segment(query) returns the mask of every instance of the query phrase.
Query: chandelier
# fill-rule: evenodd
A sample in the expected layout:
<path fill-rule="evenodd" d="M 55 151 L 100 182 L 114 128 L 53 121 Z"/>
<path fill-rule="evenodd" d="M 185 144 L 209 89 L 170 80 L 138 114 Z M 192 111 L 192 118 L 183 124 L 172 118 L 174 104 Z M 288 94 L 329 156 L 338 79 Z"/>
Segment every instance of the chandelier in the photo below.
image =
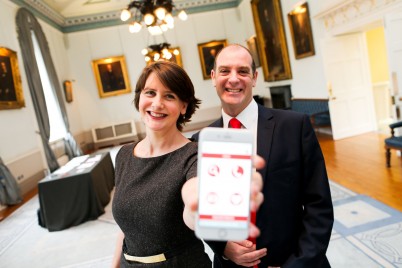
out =
<path fill-rule="evenodd" d="M 165 31 L 174 27 L 174 20 L 172 12 L 175 7 L 172 0 L 139 0 L 135 1 L 131 1 L 127 7 L 127 8 L 122 11 L 120 17 L 122 21 L 127 21 L 131 18 L 133 18 L 129 25 L 129 31 L 132 33 L 136 33 L 140 31 L 143 25 L 147 27 L 149 32 L 153 35 L 161 34 Z M 186 11 L 182 10 L 178 12 L 178 17 L 183 21 L 187 19 Z M 135 11 L 131 11 L 135 7 Z"/>
<path fill-rule="evenodd" d="M 164 60 L 166 61 L 170 61 L 173 57 L 173 55 L 178 56 L 180 53 L 178 49 L 178 48 L 171 49 L 169 43 L 165 42 L 163 43 L 150 45 L 142 50 L 142 54 L 143 54 L 147 63 L 147 64 L 153 62 Z"/>

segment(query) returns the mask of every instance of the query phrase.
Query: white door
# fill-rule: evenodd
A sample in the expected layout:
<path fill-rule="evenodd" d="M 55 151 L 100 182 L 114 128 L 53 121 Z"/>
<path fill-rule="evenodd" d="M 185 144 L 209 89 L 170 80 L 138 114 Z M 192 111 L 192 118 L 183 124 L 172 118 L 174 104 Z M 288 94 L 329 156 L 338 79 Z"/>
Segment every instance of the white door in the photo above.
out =
<path fill-rule="evenodd" d="M 389 67 L 390 71 L 391 89 L 391 95 L 393 99 L 393 110 L 394 120 L 401 120 L 402 104 L 402 34 L 402 14 L 400 11 L 399 13 L 387 14 L 385 18 L 385 27 L 384 25 L 388 59 Z M 399 112 L 399 119 L 397 116 Z M 397 109 L 399 111 L 397 114 Z"/>
<path fill-rule="evenodd" d="M 333 138 L 336 140 L 376 130 L 376 125 L 373 96 L 371 88 L 370 74 L 365 37 L 362 33 L 357 33 L 324 39 L 321 44 L 323 53 L 324 69 L 327 81 L 329 94 L 329 106 L 332 126 Z"/>

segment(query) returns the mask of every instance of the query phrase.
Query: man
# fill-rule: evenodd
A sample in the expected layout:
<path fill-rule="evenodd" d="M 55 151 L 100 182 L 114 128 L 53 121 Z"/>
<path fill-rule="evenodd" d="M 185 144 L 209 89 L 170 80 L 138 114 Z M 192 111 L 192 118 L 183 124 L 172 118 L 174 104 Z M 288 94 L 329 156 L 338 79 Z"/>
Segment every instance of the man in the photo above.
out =
<path fill-rule="evenodd" d="M 302 114 L 291 111 L 270 109 L 257 104 L 253 99 L 252 89 L 256 84 L 258 73 L 255 68 L 255 64 L 249 51 L 245 47 L 238 45 L 229 45 L 221 50 L 216 57 L 214 68 L 211 73 L 212 82 L 222 103 L 222 117 L 211 125 L 211 127 L 228 127 L 229 120 L 234 117 L 241 121 L 242 127 L 252 130 L 255 135 L 257 154 L 265 159 L 267 165 L 259 171 L 263 178 L 264 184 L 263 188 L 264 200 L 257 213 L 256 224 L 262 233 L 257 239 L 257 246 L 248 240 L 237 242 L 230 241 L 226 243 L 216 242 L 208 242 L 215 254 L 214 267 L 237 267 L 242 266 L 251 267 L 255 265 L 259 267 L 304 267 L 308 268 L 321 267 L 330 267 L 325 255 L 330 238 L 333 222 L 333 210 L 329 186 L 324 159 L 319 144 L 307 115 Z M 197 133 L 194 138 L 199 138 Z"/>

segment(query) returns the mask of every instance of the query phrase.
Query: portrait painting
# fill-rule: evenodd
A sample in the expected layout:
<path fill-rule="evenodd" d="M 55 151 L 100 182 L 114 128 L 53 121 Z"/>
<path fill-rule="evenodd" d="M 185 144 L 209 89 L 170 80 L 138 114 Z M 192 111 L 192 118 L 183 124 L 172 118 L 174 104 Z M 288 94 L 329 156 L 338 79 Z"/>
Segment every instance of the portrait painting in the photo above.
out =
<path fill-rule="evenodd" d="M 225 40 L 219 40 L 217 41 L 212 41 L 204 43 L 198 44 L 198 49 L 201 63 L 203 79 L 206 80 L 211 78 L 210 75 L 211 71 L 213 68 L 216 55 L 221 49 L 227 45 L 227 41 Z"/>
<path fill-rule="evenodd" d="M 25 107 L 21 82 L 20 74 L 18 66 L 17 56 L 16 52 L 10 49 L 4 47 L 0 47 L 0 110 L 5 109 L 15 109 Z"/>
<path fill-rule="evenodd" d="M 263 68 L 264 80 L 268 82 L 291 79 L 292 77 L 288 53 L 285 33 L 284 31 L 282 13 L 280 0 L 252 0 L 251 3 L 253 16 L 257 38 L 257 43 L 260 54 L 260 61 Z"/>
<path fill-rule="evenodd" d="M 101 98 L 120 95 L 121 94 L 130 93 L 131 91 L 124 56 L 115 56 L 117 57 L 104 58 L 92 61 L 93 69 L 95 76 L 98 88 L 99 95 Z"/>
<path fill-rule="evenodd" d="M 293 45 L 296 60 L 299 59 L 314 55 L 315 53 L 311 26 L 310 22 L 310 18 L 308 6 L 307 2 L 297 7 L 291 12 L 288 15 L 289 27 L 290 27 Z"/>

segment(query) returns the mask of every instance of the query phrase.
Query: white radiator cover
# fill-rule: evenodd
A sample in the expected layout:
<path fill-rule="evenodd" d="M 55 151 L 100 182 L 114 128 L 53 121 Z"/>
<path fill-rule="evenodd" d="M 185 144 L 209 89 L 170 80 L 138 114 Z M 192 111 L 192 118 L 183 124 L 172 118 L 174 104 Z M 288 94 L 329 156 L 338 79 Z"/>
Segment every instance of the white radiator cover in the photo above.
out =
<path fill-rule="evenodd" d="M 5 163 L 14 177 L 16 179 L 21 191 L 22 196 L 23 195 L 36 187 L 38 181 L 40 181 L 43 177 L 44 171 L 46 168 L 44 165 L 42 156 L 40 151 L 38 149 L 37 151 L 33 151 L 26 154 L 18 158 Z"/>

